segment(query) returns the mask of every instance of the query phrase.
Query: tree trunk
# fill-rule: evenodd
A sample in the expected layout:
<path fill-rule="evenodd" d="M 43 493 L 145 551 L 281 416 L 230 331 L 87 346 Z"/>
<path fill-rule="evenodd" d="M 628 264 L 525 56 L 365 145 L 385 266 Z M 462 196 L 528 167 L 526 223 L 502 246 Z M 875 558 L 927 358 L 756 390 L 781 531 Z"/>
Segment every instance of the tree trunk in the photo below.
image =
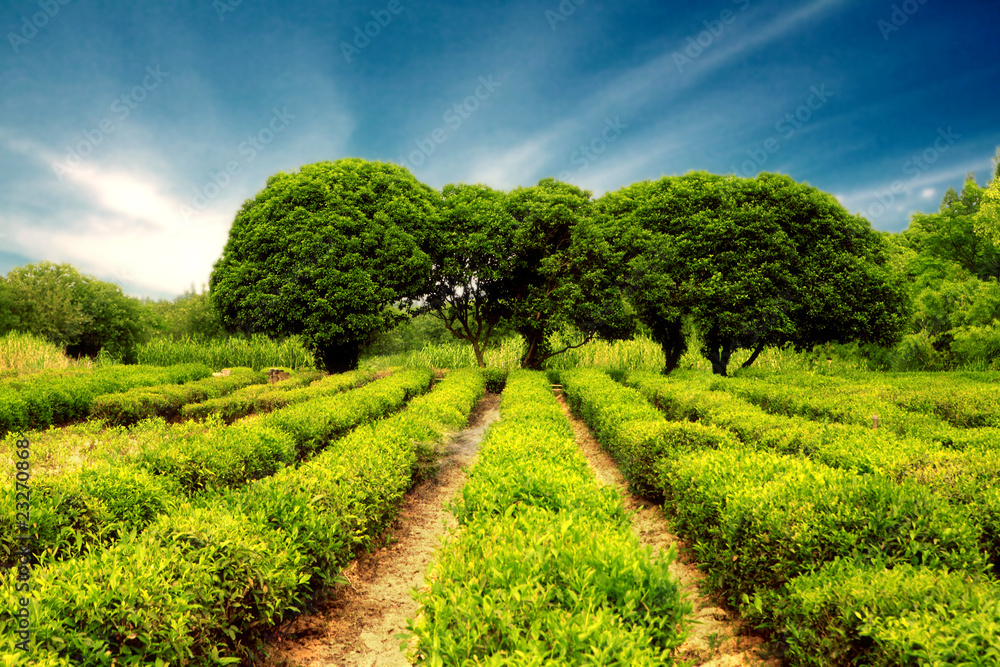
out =
<path fill-rule="evenodd" d="M 478 340 L 473 340 L 472 343 L 478 366 L 481 368 L 485 368 L 484 353 L 482 348 Z"/>
<path fill-rule="evenodd" d="M 765 344 L 761 342 L 756 347 L 750 357 L 742 364 L 741 368 L 747 368 L 751 366 L 763 350 L 765 348 Z"/>
<path fill-rule="evenodd" d="M 727 378 L 727 370 L 730 359 L 735 347 L 734 342 L 728 339 L 720 340 L 714 337 L 710 337 L 704 348 L 704 355 L 712 364 L 713 373 Z"/>
<path fill-rule="evenodd" d="M 356 342 L 346 344 L 328 344 L 318 350 L 317 360 L 325 370 L 332 374 L 347 372 L 357 368 L 360 354 L 360 345 Z"/>
<path fill-rule="evenodd" d="M 663 375 L 667 375 L 678 367 L 680 359 L 686 350 L 687 342 L 683 332 L 682 322 L 675 322 L 668 325 L 658 338 L 664 353 L 666 362 Z"/>
<path fill-rule="evenodd" d="M 524 356 L 521 361 L 521 367 L 527 369 L 536 370 L 540 370 L 542 362 L 548 351 L 548 347 L 544 332 L 527 330 L 519 332 L 524 336 L 527 348 Z"/>

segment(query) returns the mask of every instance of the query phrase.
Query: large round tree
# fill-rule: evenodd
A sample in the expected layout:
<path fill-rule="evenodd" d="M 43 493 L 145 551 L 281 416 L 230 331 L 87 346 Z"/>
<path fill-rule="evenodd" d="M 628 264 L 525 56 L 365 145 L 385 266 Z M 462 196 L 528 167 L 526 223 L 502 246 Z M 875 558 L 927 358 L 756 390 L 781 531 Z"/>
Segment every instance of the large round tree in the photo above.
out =
<path fill-rule="evenodd" d="M 246 201 L 236 217 L 221 258 L 216 263 L 210 279 L 210 294 L 228 330 L 273 335 L 300 334 L 314 354 L 318 365 L 334 373 L 356 368 L 361 347 L 379 332 L 390 329 L 402 316 L 388 307 L 409 295 L 427 279 L 431 261 L 420 248 L 438 210 L 436 192 L 416 180 L 404 167 L 352 158 L 303 166 L 298 172 L 275 174 L 256 198 Z"/>
<path fill-rule="evenodd" d="M 703 355 L 711 361 L 715 373 L 725 376 L 731 355 L 740 348 L 753 350 L 746 367 L 767 347 L 789 345 L 805 350 L 819 343 L 853 341 L 892 344 L 898 339 L 906 323 L 907 299 L 902 280 L 891 271 L 886 244 L 864 219 L 847 212 L 832 196 L 782 175 L 763 173 L 752 179 L 693 173 L 631 186 L 608 196 L 597 208 L 617 220 L 631 257 L 631 288 L 638 312 L 664 347 L 669 372 L 685 347 L 680 324 L 691 321 L 700 337 Z"/>

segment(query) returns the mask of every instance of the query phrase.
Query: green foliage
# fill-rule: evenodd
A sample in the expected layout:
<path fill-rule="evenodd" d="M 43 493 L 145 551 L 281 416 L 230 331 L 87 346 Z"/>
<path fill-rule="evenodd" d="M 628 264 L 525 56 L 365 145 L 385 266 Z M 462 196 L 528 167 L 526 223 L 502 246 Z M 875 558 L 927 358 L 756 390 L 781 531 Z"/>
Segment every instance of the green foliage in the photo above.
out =
<path fill-rule="evenodd" d="M 324 377 L 321 372 L 313 370 L 298 371 L 283 369 L 291 375 L 288 379 L 265 385 L 250 385 L 225 396 L 183 406 L 180 411 L 181 418 L 201 420 L 211 417 L 230 423 L 251 414 L 269 412 L 279 408 L 354 388 L 372 379 L 375 374 L 370 371 L 356 371 Z"/>
<path fill-rule="evenodd" d="M 0 379 L 14 376 L 20 373 L 51 369 L 60 369 L 72 367 L 89 367 L 92 363 L 89 359 L 75 360 L 66 356 L 63 348 L 33 334 L 10 331 L 0 337 Z"/>
<path fill-rule="evenodd" d="M 713 372 L 725 375 L 732 353 L 747 347 L 758 353 L 765 347 L 789 344 L 804 350 L 821 343 L 850 341 L 894 343 L 903 330 L 907 306 L 904 286 L 888 265 L 887 245 L 862 218 L 851 215 L 831 196 L 778 174 L 761 174 L 752 180 L 696 173 L 632 185 L 604 196 L 597 209 L 614 221 L 629 262 L 629 292 L 642 318 L 664 350 L 668 372 L 674 369 L 685 349 L 684 322 L 690 322 L 698 332 L 703 352 L 713 365 Z"/>
<path fill-rule="evenodd" d="M 201 293 L 195 292 L 192 284 L 191 292 L 186 291 L 172 301 L 147 301 L 145 305 L 150 314 L 152 327 L 161 336 L 174 340 L 194 340 L 208 341 L 227 337 L 218 312 L 215 309 L 207 292 L 203 289 Z"/>
<path fill-rule="evenodd" d="M 727 599 L 734 605 L 747 596 L 778 589 L 791 579 L 835 558 L 853 558 L 866 564 L 887 565 L 906 563 L 981 573 L 987 568 L 977 542 L 979 532 L 964 509 L 950 506 L 927 489 L 910 482 L 897 483 L 876 475 L 858 475 L 799 458 L 749 450 L 730 449 L 696 454 L 663 462 L 660 481 L 668 509 L 675 517 L 678 531 L 698 541 L 699 560 L 705 564 L 710 586 L 726 592 Z"/>
<path fill-rule="evenodd" d="M 434 374 L 429 368 L 417 369 L 405 369 L 349 392 L 329 394 L 277 410 L 262 417 L 258 423 L 289 433 L 293 437 L 299 458 L 307 457 L 358 425 L 389 414 L 402 406 L 413 397 L 427 391 L 430 387 Z"/>
<path fill-rule="evenodd" d="M 249 368 L 236 367 L 228 376 L 206 378 L 179 385 L 175 384 L 136 388 L 123 392 L 103 395 L 96 398 L 91 405 L 91 416 L 112 425 L 128 425 L 150 417 L 159 416 L 169 419 L 177 417 L 184 405 L 222 396 L 249 385 L 262 384 L 267 380 L 264 375 Z"/>
<path fill-rule="evenodd" d="M 901 564 L 890 569 L 861 567 L 851 560 L 838 560 L 793 580 L 781 598 L 775 598 L 777 625 L 787 645 L 786 658 L 793 664 L 817 666 L 865 664 L 884 667 L 914 664 L 936 664 L 991 665 L 1000 659 L 1000 644 L 996 628 L 1000 620 L 1000 591 L 993 582 L 975 581 L 965 574 Z"/>
<path fill-rule="evenodd" d="M 490 344 L 494 331 L 505 315 L 505 304 L 516 259 L 517 221 L 506 208 L 506 194 L 483 185 L 448 184 L 442 190 L 440 221 L 433 229 L 425 248 L 432 261 L 432 271 L 424 289 L 417 297 L 423 300 L 422 312 L 433 313 L 454 336 L 471 344 L 479 366 L 484 367 L 484 348 Z"/>
<path fill-rule="evenodd" d="M 144 664 L 233 664 L 250 659 L 263 645 L 263 630 L 298 614 L 306 600 L 322 583 L 335 581 L 340 568 L 392 520 L 402 495 L 410 484 L 422 450 L 441 442 L 442 433 L 461 426 L 484 389 L 481 374 L 472 370 L 454 372 L 426 396 L 415 398 L 406 411 L 356 431 L 299 468 L 287 468 L 246 488 L 201 496 L 194 505 L 184 504 L 157 519 L 140 537 L 130 533 L 112 547 L 75 559 L 36 567 L 32 577 L 32 655 L 45 656 L 51 663 L 140 665 Z M 0 648 L 7 650 L 16 621 L 17 597 L 13 571 L 0 572 Z"/>
<path fill-rule="evenodd" d="M 709 586 L 723 594 L 732 606 L 739 606 L 760 625 L 777 631 L 787 585 L 827 564 L 844 558 L 874 568 L 908 565 L 964 571 L 978 578 L 990 567 L 980 550 L 981 526 L 995 523 L 996 509 L 989 521 L 973 520 L 979 509 L 950 503 L 915 480 L 854 473 L 843 468 L 832 468 L 805 458 L 755 450 L 759 442 L 748 436 L 758 429 L 752 410 L 760 409 L 707 388 L 712 382 L 706 377 L 692 389 L 683 382 L 650 373 L 629 374 L 629 382 L 644 388 L 671 416 L 701 418 L 734 425 L 745 444 L 724 437 L 702 443 L 693 438 L 680 447 L 658 449 L 656 440 L 641 437 L 655 431 L 656 424 L 630 391 L 616 391 L 606 376 L 590 369 L 563 373 L 565 386 L 574 407 L 593 423 L 598 436 L 627 469 L 633 452 L 620 444 L 633 442 L 653 455 L 653 488 L 665 498 L 664 509 L 672 516 L 675 529 L 691 542 L 705 570 Z M 868 456 L 867 448 L 839 444 L 835 437 L 814 443 L 815 448 L 840 450 L 859 459 Z M 770 417 L 792 431 L 788 418 Z M 642 468 L 632 465 L 632 476 L 642 478 Z M 778 425 L 764 431 L 777 432 Z"/>
<path fill-rule="evenodd" d="M 124 295 L 119 287 L 80 273 L 70 265 L 42 262 L 12 269 L 0 283 L 0 334 L 17 331 L 38 335 L 66 349 L 71 356 L 95 356 L 102 350 L 123 361 L 134 361 L 135 348 L 148 334 L 143 310 L 138 300 Z"/>
<path fill-rule="evenodd" d="M 594 369 L 580 369 L 559 374 L 570 404 L 617 460 L 633 491 L 654 498 L 659 494 L 657 473 L 661 459 L 675 457 L 683 453 L 709 448 L 715 449 L 735 445 L 736 441 L 730 434 L 720 429 L 700 424 L 666 422 L 661 414 L 636 390 L 620 385 L 601 371 Z"/>
<path fill-rule="evenodd" d="M 214 267 L 210 281 L 212 299 L 228 331 L 259 332 L 275 336 L 299 334 L 315 357 L 317 365 L 331 372 L 355 369 L 361 347 L 379 332 L 386 331 L 401 318 L 388 307 L 418 288 L 429 273 L 430 261 L 421 248 L 428 224 L 437 216 L 437 193 L 420 183 L 403 167 L 353 158 L 302 166 L 298 172 L 270 176 L 266 187 L 238 211 L 222 256 Z"/>
<path fill-rule="evenodd" d="M 67 423 L 88 417 L 94 400 L 100 395 L 138 387 L 166 383 L 179 383 L 204 378 L 212 374 L 211 368 L 198 364 L 182 364 L 163 368 L 140 366 L 109 366 L 86 370 L 52 370 L 0 381 L 0 434 Z"/>
<path fill-rule="evenodd" d="M 523 367 L 537 369 L 549 357 L 597 337 L 612 339 L 630 337 L 634 326 L 618 284 L 622 262 L 621 252 L 611 246 L 608 226 L 591 214 L 591 192 L 548 178 L 529 188 L 517 188 L 508 195 L 507 210 L 516 222 L 515 250 L 516 260 L 506 288 L 507 317 L 512 327 L 524 337 L 526 349 L 521 361 Z M 568 331 L 571 327 L 580 333 L 580 340 L 569 343 L 562 350 L 551 347 L 551 335 L 558 330 Z"/>
<path fill-rule="evenodd" d="M 484 374 L 486 391 L 493 393 L 501 393 L 505 387 L 508 375 L 508 371 L 506 369 L 494 367 L 484 369 Z"/>
<path fill-rule="evenodd" d="M 669 570 L 673 550 L 656 560 L 636 542 L 619 496 L 612 488 L 598 486 L 573 438 L 572 430 L 541 373 L 518 371 L 510 375 L 503 397 L 500 422 L 491 426 L 456 508 L 462 530 L 440 550 L 427 588 L 414 595 L 423 605 L 423 615 L 409 627 L 418 640 L 417 664 L 607 664 L 654 665 L 673 664 L 673 652 L 683 639 L 683 625 L 690 610 Z"/>
<path fill-rule="evenodd" d="M 254 335 L 248 338 L 232 337 L 227 339 L 205 340 L 198 338 L 186 338 L 182 340 L 171 340 L 167 338 L 157 338 L 139 346 L 137 350 L 138 363 L 156 366 L 166 366 L 182 363 L 203 363 L 217 370 L 236 367 L 249 367 L 259 371 L 277 367 L 282 368 L 301 369 L 314 368 L 312 355 L 306 350 L 300 337 L 294 336 L 278 340 L 264 335 Z"/>
<path fill-rule="evenodd" d="M 293 438 L 287 433 L 258 423 L 250 423 L 215 429 L 191 439 L 176 438 L 155 447 L 142 448 L 137 458 L 136 464 L 158 475 L 162 475 L 174 480 L 190 495 L 207 489 L 236 487 L 273 474 L 282 467 L 294 463 L 297 453 Z"/>
<path fill-rule="evenodd" d="M 407 319 L 391 330 L 374 335 L 373 340 L 362 351 L 362 357 L 418 352 L 424 348 L 430 346 L 453 343 L 454 337 L 445 326 L 442 320 L 429 313 L 417 315 Z"/>

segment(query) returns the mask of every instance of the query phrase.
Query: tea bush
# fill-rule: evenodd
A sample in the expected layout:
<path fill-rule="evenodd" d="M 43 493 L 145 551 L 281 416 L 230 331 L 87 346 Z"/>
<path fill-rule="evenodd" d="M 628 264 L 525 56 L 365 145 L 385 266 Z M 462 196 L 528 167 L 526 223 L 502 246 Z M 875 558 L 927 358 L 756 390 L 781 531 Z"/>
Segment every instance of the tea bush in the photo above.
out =
<path fill-rule="evenodd" d="M 463 527 L 440 551 L 426 588 L 415 595 L 423 606 L 422 616 L 410 624 L 410 633 L 418 638 L 417 657 L 419 664 L 498 664 L 539 665 L 609 664 L 654 665 L 673 664 L 673 651 L 681 642 L 690 605 L 682 601 L 678 585 L 669 572 L 673 551 L 655 559 L 636 542 L 619 496 L 612 488 L 598 486 L 542 373 L 521 371 L 510 374 L 502 399 L 501 420 L 491 426 L 454 511 Z"/>

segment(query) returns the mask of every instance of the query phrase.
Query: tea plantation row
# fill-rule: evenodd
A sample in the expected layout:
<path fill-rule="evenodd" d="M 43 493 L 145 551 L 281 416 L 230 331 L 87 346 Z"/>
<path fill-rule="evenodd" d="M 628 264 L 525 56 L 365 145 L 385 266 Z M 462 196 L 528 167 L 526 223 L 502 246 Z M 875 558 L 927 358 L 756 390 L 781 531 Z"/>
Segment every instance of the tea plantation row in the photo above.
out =
<path fill-rule="evenodd" d="M 261 646 L 263 630 L 298 612 L 320 588 L 336 580 L 344 565 L 386 527 L 405 492 L 434 459 L 434 448 L 444 432 L 461 427 L 484 390 L 482 373 L 471 369 L 453 372 L 429 394 L 412 399 L 403 411 L 356 429 L 335 441 L 345 427 L 343 403 L 332 402 L 363 390 L 306 403 L 273 413 L 244 428 L 268 430 L 284 439 L 286 460 L 293 462 L 297 454 L 316 454 L 300 465 L 281 466 L 275 474 L 241 485 L 212 484 L 184 497 L 151 520 L 144 531 L 123 531 L 115 543 L 62 561 L 46 559 L 31 576 L 32 652 L 40 665 L 233 664 Z M 12 651 L 18 620 L 14 615 L 19 596 L 14 587 L 17 569 L 2 574 L 0 590 L 0 652 L 18 656 L 12 664 L 29 664 L 27 655 Z M 156 478 L 171 478 L 171 471 L 154 471 Z M 429 383 L 430 372 L 416 371 Z M 225 451 L 212 445 L 203 451 Z"/>
<path fill-rule="evenodd" d="M 354 427 L 395 411 L 413 396 L 428 390 L 433 376 L 428 368 L 402 371 L 351 392 L 338 393 L 350 387 L 339 379 L 317 383 L 309 402 L 274 411 L 251 422 L 228 426 L 217 420 L 202 427 L 192 424 L 146 433 L 134 456 L 116 456 L 75 469 L 39 477 L 33 485 L 31 511 L 33 536 L 45 557 L 63 559 L 109 542 L 130 531 L 141 531 L 156 517 L 197 494 L 241 486 L 308 457 Z M 15 521 L 15 495 L 12 483 L 0 491 L 0 566 L 11 565 L 18 533 Z"/>
<path fill-rule="evenodd" d="M 617 490 L 599 486 L 574 440 L 573 432 L 542 372 L 517 371 L 510 376 L 503 394 L 500 421 L 492 425 L 454 509 L 461 525 L 442 549 L 428 578 L 429 587 L 418 595 L 424 612 L 410 627 L 418 639 L 419 663 L 434 666 L 467 664 L 536 666 L 547 665 L 672 665 L 674 650 L 685 637 L 685 616 L 691 611 L 669 571 L 673 550 L 654 560 L 638 543 Z"/>
<path fill-rule="evenodd" d="M 565 371 L 561 378 L 571 403 L 619 461 L 631 484 L 639 491 L 662 499 L 679 532 L 692 542 L 710 583 L 751 621 L 770 630 L 791 665 L 996 664 L 1000 653 L 1000 590 L 989 575 L 990 565 L 983 549 L 995 541 L 984 534 L 983 520 L 914 478 L 887 475 L 882 462 L 897 462 L 906 457 L 905 446 L 941 447 L 929 441 L 902 441 L 892 433 L 877 432 L 866 440 L 853 428 L 777 417 L 724 392 L 707 390 L 705 384 L 635 372 L 624 380 L 641 391 L 618 384 L 600 370 Z M 646 399 L 647 395 L 672 417 L 702 421 L 668 421 Z M 837 469 L 822 460 L 839 461 Z"/>

